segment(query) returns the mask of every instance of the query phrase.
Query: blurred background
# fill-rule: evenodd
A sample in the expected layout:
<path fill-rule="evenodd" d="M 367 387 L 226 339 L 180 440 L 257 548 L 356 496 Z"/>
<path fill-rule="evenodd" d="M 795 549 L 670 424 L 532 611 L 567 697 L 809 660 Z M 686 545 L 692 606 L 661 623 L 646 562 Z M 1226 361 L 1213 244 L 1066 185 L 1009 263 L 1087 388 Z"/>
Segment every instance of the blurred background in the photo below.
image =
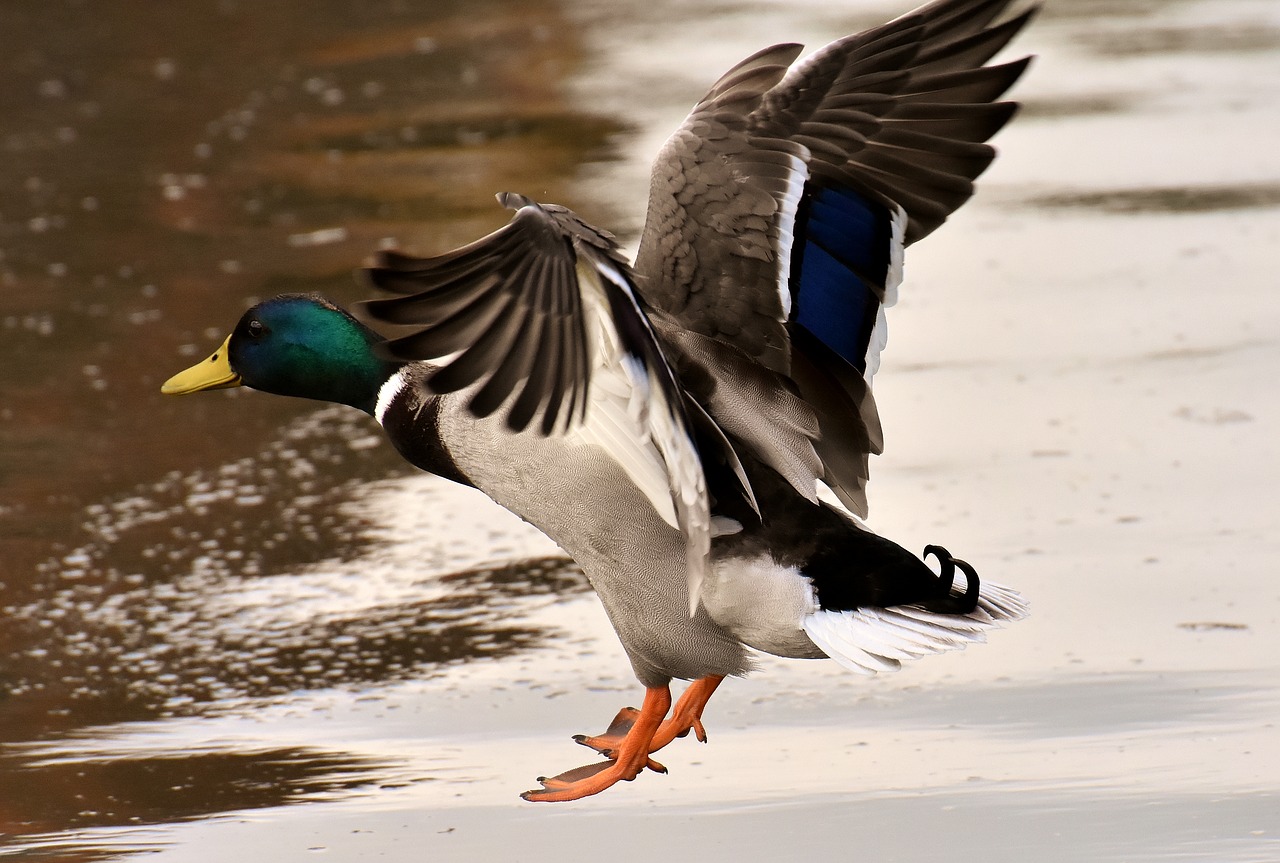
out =
<path fill-rule="evenodd" d="M 363 414 L 239 390 L 166 399 L 159 384 L 215 347 L 253 301 L 284 291 L 318 291 L 343 304 L 366 296 L 353 271 L 381 244 L 438 253 L 504 224 L 493 193 L 509 190 L 568 205 L 633 246 L 643 219 L 649 159 L 696 99 L 735 61 L 777 40 L 821 44 L 908 11 L 886 0 L 736 2 L 196 0 L 179 4 L 51 0 L 0 5 L 0 859 L 98 860 L 147 851 L 173 861 L 334 853 L 346 858 L 551 859 L 570 846 L 635 860 L 672 841 L 708 860 L 794 853 L 801 841 L 825 858 L 862 850 L 874 859 L 965 859 L 1266 860 L 1280 855 L 1276 552 L 1280 336 L 1273 254 L 1280 237 L 1280 13 L 1270 0 L 1053 0 L 1005 56 L 1041 55 L 1012 96 L 1024 102 L 973 202 L 912 251 L 877 388 L 888 448 L 872 467 L 872 527 L 912 548 L 938 541 L 1031 598 L 1035 616 L 982 647 L 880 680 L 852 680 L 827 664 L 775 662 L 717 696 L 708 714 L 711 746 L 673 745 L 671 771 L 552 812 L 519 803 L 516 793 L 581 759 L 566 735 L 597 730 L 639 693 L 613 636 L 577 570 L 550 543 L 473 495 L 405 468 Z M 620 823 L 663 825 L 616 848 Z"/>

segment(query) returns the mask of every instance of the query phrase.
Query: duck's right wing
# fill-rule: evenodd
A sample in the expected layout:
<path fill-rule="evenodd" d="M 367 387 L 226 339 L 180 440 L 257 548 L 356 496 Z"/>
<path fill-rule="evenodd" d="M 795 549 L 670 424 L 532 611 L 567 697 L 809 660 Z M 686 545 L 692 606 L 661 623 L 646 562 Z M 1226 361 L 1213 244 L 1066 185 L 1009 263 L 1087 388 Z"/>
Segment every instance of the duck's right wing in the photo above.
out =
<path fill-rule="evenodd" d="M 356 311 L 368 320 L 398 328 L 381 350 L 399 361 L 430 361 L 433 368 L 421 384 L 436 395 L 467 390 L 466 407 L 477 418 L 500 414 L 511 434 L 559 435 L 570 443 L 601 447 L 650 501 L 660 517 L 683 534 L 686 544 L 691 599 L 695 601 L 707 564 L 711 526 L 706 478 L 701 464 L 703 440 L 724 451 L 722 460 L 736 465 L 736 458 L 713 426 L 686 412 L 686 401 L 634 290 L 631 272 L 611 236 L 588 225 L 566 208 L 506 193 L 498 200 L 516 212 L 507 226 L 458 250 L 428 258 L 385 251 L 365 274 L 373 285 L 395 296 L 363 302 Z"/>

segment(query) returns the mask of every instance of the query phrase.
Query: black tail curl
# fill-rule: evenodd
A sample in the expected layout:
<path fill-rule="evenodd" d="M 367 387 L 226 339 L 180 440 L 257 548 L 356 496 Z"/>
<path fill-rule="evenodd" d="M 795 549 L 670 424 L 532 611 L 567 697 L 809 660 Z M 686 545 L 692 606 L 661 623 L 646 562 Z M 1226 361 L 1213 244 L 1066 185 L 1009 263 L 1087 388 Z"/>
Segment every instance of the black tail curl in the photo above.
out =
<path fill-rule="evenodd" d="M 940 597 L 917 604 L 930 611 L 951 614 L 968 614 L 976 609 L 980 588 L 979 578 L 974 567 L 965 561 L 953 557 L 945 548 L 935 545 L 928 545 L 924 548 L 922 557 L 935 556 L 941 564 L 939 579 L 942 589 Z M 965 593 L 955 596 L 951 592 L 957 567 L 965 574 L 967 582 Z"/>

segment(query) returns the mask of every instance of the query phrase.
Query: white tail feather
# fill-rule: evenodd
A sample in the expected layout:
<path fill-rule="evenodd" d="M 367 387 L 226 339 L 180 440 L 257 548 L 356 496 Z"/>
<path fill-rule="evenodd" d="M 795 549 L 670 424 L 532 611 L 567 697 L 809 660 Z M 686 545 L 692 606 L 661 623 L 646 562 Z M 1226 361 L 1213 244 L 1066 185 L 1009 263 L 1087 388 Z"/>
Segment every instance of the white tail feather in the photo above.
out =
<path fill-rule="evenodd" d="M 803 629 L 816 646 L 842 666 L 857 673 L 869 675 L 881 671 L 897 671 L 902 661 L 963 648 L 972 643 L 985 642 L 987 631 L 1000 627 L 1003 622 L 1021 619 L 1028 611 L 1027 603 L 1015 590 L 996 584 L 983 581 L 977 606 L 971 613 L 960 615 L 933 612 L 917 606 L 867 607 L 849 611 L 820 610 L 809 615 L 802 622 Z"/>

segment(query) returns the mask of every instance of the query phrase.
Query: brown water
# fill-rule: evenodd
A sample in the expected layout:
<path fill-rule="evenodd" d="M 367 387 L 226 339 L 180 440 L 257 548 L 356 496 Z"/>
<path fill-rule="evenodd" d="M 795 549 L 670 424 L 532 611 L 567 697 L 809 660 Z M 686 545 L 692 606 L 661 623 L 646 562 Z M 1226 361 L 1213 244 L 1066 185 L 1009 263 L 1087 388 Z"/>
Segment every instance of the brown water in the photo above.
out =
<path fill-rule="evenodd" d="M 672 770 L 572 806 L 539 809 L 515 799 L 537 777 L 581 762 L 567 734 L 595 730 L 636 693 L 618 646 L 576 570 L 544 540 L 467 493 L 406 471 L 362 414 L 241 391 L 163 399 L 159 383 L 212 348 L 255 296 L 316 289 L 344 303 L 364 295 L 351 273 L 386 238 L 427 253 L 466 242 L 505 221 L 491 195 L 508 189 L 567 204 L 631 241 L 641 220 L 647 159 L 705 86 L 740 57 L 782 38 L 816 45 L 904 10 L 891 5 L 538 2 L 190 2 L 171 5 L 55 0 L 0 7 L 0 658 L 0 858 L 97 860 L 148 850 L 167 860 L 294 859 L 326 851 L 345 859 L 543 859 L 671 853 L 704 859 L 817 858 L 1011 860 L 1280 860 L 1277 518 L 1280 325 L 1273 257 L 1280 238 L 1279 18 L 1268 0 L 1054 3 L 1017 47 L 1042 54 L 1018 95 L 1026 101 L 974 203 L 913 253 L 878 388 L 889 439 L 872 483 L 872 525 L 911 547 L 942 541 L 1031 596 L 1036 616 L 980 648 L 869 682 L 817 663 L 777 663 L 718 694 L 709 712 L 710 746 L 681 742 L 664 760 Z"/>

